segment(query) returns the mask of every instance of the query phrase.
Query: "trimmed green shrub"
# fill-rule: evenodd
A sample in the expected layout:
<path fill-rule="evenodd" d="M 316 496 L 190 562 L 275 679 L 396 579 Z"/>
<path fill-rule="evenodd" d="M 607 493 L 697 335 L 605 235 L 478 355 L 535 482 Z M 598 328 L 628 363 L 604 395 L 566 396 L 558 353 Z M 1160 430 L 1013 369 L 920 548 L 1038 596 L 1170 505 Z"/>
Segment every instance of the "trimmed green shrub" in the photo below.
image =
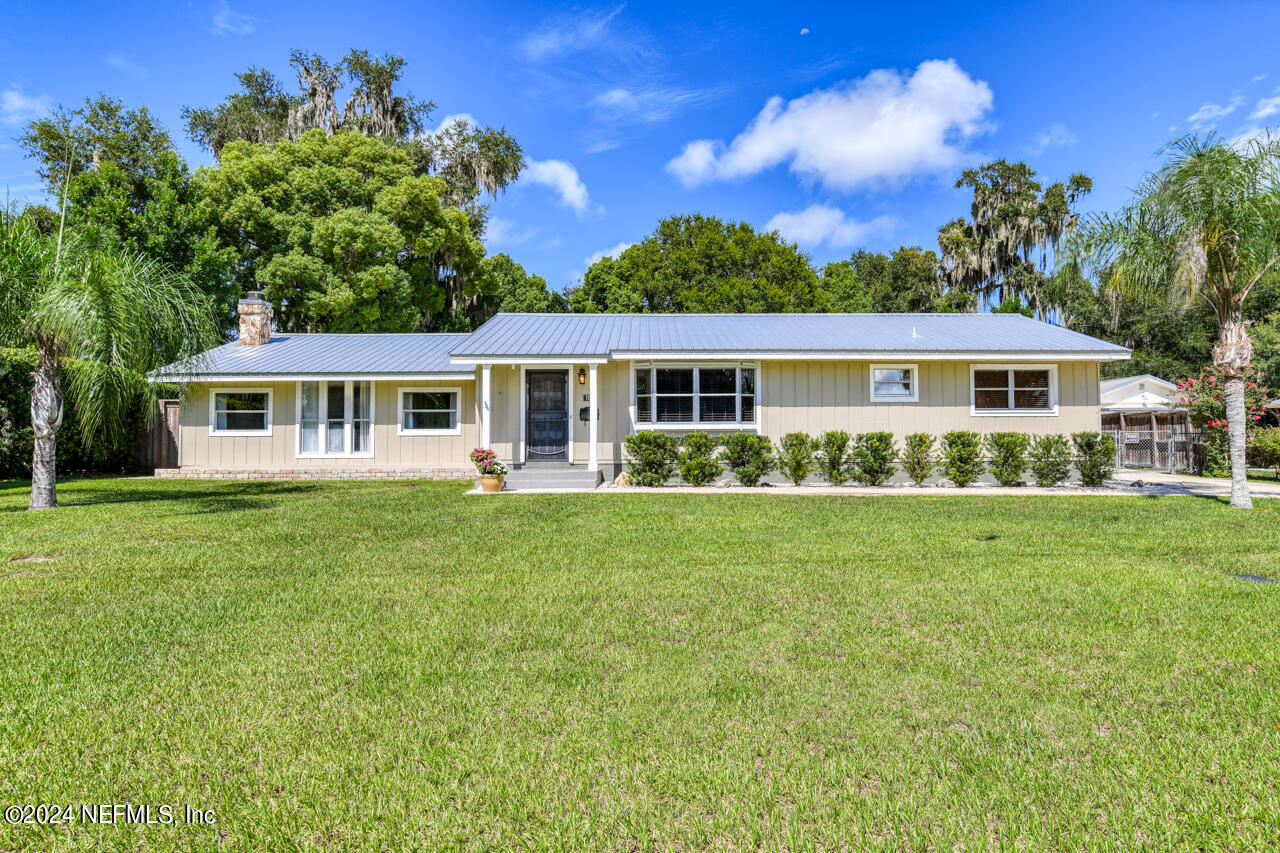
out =
<path fill-rule="evenodd" d="M 654 487 L 663 485 L 675 475 L 679 446 L 675 437 L 668 433 L 654 430 L 643 430 L 628 435 L 623 442 L 630 458 L 627 464 L 627 470 L 633 483 L 641 486 Z"/>
<path fill-rule="evenodd" d="M 982 471 L 981 454 L 981 437 L 977 432 L 967 431 L 950 431 L 943 435 L 941 441 L 941 463 L 938 471 L 958 487 L 965 487 L 975 482 Z"/>
<path fill-rule="evenodd" d="M 740 433 L 727 434 L 722 440 L 723 451 L 722 458 L 740 484 L 744 486 L 753 487 L 774 468 L 774 451 L 772 443 L 767 437 L 753 433 Z"/>
<path fill-rule="evenodd" d="M 862 484 L 870 486 L 880 486 L 892 476 L 896 450 L 892 432 L 872 432 L 857 435 L 854 441 L 851 456 L 851 465 L 854 479 Z"/>
<path fill-rule="evenodd" d="M 1246 456 L 1249 465 L 1253 467 L 1274 469 L 1280 478 L 1280 427 L 1270 427 L 1257 430 L 1249 439 Z"/>
<path fill-rule="evenodd" d="M 716 460 L 716 451 L 720 443 L 718 439 L 705 432 L 691 432 L 685 436 L 679 455 L 679 472 L 682 480 L 692 486 L 705 486 L 715 480 L 723 470 L 723 466 Z"/>
<path fill-rule="evenodd" d="M 849 480 L 851 473 L 849 469 L 850 457 L 849 453 L 851 438 L 847 432 L 841 430 L 825 431 L 818 441 L 816 457 L 818 469 L 824 480 L 831 485 L 840 486 Z"/>
<path fill-rule="evenodd" d="M 985 443 L 989 459 L 989 470 L 1001 486 L 1018 486 L 1023 484 L 1022 478 L 1027 466 L 1027 450 L 1030 440 L 1027 434 L 1016 432 L 997 432 L 986 435 Z"/>
<path fill-rule="evenodd" d="M 1095 487 L 1100 486 L 1113 473 L 1115 466 L 1116 446 L 1114 438 L 1107 434 L 1086 431 L 1074 433 L 1071 438 L 1077 452 L 1075 462 L 1081 476 L 1082 485 Z"/>
<path fill-rule="evenodd" d="M 800 485 L 816 468 L 815 453 L 818 446 L 817 441 L 805 433 L 794 432 L 784 435 L 780 442 L 777 457 L 777 466 L 782 475 L 796 485 Z"/>
<path fill-rule="evenodd" d="M 906 436 L 904 443 L 904 449 L 900 455 L 899 460 L 905 472 L 918 485 L 924 485 L 927 479 L 932 475 L 936 462 L 934 451 L 935 437 L 930 433 L 914 433 Z"/>
<path fill-rule="evenodd" d="M 1063 482 L 1069 477 L 1072 458 L 1069 443 L 1064 435 L 1043 435 L 1033 439 L 1030 446 L 1029 465 L 1037 486 L 1044 487 L 1053 487 Z"/>

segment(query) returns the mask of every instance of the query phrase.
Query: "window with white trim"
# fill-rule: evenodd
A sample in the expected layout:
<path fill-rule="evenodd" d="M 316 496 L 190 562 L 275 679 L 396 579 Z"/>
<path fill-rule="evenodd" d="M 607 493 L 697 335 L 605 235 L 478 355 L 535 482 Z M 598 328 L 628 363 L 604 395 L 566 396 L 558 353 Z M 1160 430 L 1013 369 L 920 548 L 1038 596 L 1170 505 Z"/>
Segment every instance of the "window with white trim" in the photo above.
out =
<path fill-rule="evenodd" d="M 459 413 L 461 391 L 456 388 L 401 388 L 399 392 L 399 434 L 442 435 L 456 435 L 461 433 Z"/>
<path fill-rule="evenodd" d="M 639 367 L 635 374 L 637 423 L 668 425 L 695 424 L 722 425 L 755 424 L 756 377 L 754 367 L 724 366 L 700 367 Z"/>
<path fill-rule="evenodd" d="M 298 455 L 303 456 L 367 456 L 372 454 L 372 383 L 367 381 L 304 381 L 298 383 L 298 422 L 299 426 Z"/>
<path fill-rule="evenodd" d="M 1005 414 L 1014 413 L 1037 414 L 1053 414 L 1056 410 L 1056 371 L 1051 367 L 974 365 L 972 369 L 972 400 L 974 412 L 984 414 Z"/>
<path fill-rule="evenodd" d="M 220 390 L 212 392 L 210 430 L 212 434 L 239 435 L 269 435 L 271 431 L 271 390 Z"/>
<path fill-rule="evenodd" d="M 917 364 L 871 364 L 870 369 L 870 401 L 875 402 L 918 402 L 919 396 Z"/>

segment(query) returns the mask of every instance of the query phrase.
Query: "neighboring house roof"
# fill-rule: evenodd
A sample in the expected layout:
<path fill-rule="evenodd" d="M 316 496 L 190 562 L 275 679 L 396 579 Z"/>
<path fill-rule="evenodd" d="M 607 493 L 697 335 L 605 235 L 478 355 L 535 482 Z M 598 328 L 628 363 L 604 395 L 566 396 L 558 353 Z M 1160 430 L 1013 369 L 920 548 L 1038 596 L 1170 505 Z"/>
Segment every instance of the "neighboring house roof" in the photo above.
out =
<path fill-rule="evenodd" d="M 1178 411 L 1170 407 L 1180 402 L 1176 384 L 1150 374 L 1104 380 L 1100 382 L 1100 400 L 1103 411 L 1120 412 L 1149 412 Z"/>
<path fill-rule="evenodd" d="M 1132 384 L 1143 382 L 1153 384 L 1171 392 L 1178 390 L 1176 384 L 1150 374 L 1137 375 L 1104 380 L 1100 381 L 1100 389 L 1103 394 L 1111 393 Z"/>
<path fill-rule="evenodd" d="M 1127 348 L 1019 315 L 996 314 L 499 314 L 457 344 L 452 353 L 457 360 L 480 361 L 508 358 L 544 358 L 671 357 L 674 353 L 694 356 L 769 355 L 788 357 L 911 357 L 1036 355 L 1106 360 L 1128 358 Z"/>
<path fill-rule="evenodd" d="M 467 334 L 327 333 L 273 333 L 268 343 L 252 346 L 231 342 L 209 351 L 190 364 L 171 364 L 155 372 L 157 380 L 196 381 L 214 379 L 262 379 L 274 377 L 297 378 L 382 377 L 426 378 L 431 376 L 471 378 L 474 374 L 474 364 L 451 362 L 450 353 Z"/>

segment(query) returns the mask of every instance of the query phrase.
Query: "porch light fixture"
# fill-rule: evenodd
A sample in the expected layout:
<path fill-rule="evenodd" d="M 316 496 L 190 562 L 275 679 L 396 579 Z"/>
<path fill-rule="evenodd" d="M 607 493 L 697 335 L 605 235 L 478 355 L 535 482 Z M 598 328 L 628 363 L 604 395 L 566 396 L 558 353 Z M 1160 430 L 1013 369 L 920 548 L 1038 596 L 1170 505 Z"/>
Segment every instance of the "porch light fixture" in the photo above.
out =
<path fill-rule="evenodd" d="M 586 384 L 586 372 L 585 368 L 579 368 L 577 374 L 577 378 L 580 385 Z"/>

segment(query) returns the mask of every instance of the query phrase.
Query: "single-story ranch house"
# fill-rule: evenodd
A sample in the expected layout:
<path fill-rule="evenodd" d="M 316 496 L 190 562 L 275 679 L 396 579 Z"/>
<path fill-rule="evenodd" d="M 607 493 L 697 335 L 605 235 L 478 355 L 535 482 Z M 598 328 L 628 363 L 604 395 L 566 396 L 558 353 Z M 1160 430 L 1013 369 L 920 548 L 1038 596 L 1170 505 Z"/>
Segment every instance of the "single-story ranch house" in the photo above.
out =
<path fill-rule="evenodd" d="M 191 362 L 167 366 L 155 378 L 188 385 L 177 419 L 177 468 L 158 472 L 163 476 L 260 477 L 473 477 L 468 455 L 473 447 L 491 447 L 508 464 L 549 463 L 578 470 L 594 480 L 623 468 L 625 436 L 638 430 L 755 431 L 776 440 L 787 432 L 828 430 L 942 433 L 953 429 L 1065 433 L 1100 429 L 1099 363 L 1130 357 L 1128 349 L 1023 316 L 1003 314 L 499 314 L 470 334 L 313 334 L 272 332 L 270 304 L 254 293 L 240 303 L 240 337 Z"/>

